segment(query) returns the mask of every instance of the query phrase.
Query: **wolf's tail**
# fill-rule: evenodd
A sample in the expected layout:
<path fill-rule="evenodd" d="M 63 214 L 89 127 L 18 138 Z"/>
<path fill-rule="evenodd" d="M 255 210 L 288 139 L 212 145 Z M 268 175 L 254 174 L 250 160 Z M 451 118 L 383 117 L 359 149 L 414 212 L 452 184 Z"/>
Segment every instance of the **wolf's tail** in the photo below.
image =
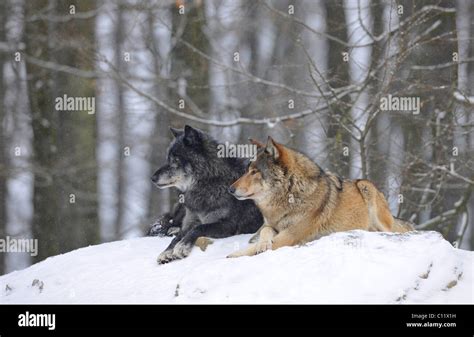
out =
<path fill-rule="evenodd" d="M 364 179 L 356 180 L 356 185 L 358 189 L 368 208 L 369 216 L 370 220 L 369 231 L 393 231 L 394 218 L 391 214 L 388 204 L 384 196 L 377 188 L 373 183 L 369 181 Z"/>
<path fill-rule="evenodd" d="M 414 224 L 409 221 L 394 217 L 394 222 L 392 226 L 392 231 L 402 233 L 411 231 L 415 230 L 414 225 Z"/>

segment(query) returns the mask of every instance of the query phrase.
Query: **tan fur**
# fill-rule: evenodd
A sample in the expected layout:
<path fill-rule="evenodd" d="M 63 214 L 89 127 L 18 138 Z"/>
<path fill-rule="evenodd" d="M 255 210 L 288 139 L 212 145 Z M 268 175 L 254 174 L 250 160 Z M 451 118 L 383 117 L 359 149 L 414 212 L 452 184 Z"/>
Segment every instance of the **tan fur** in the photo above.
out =
<path fill-rule="evenodd" d="M 198 237 L 198 238 L 195 243 L 195 246 L 199 247 L 201 250 L 202 251 L 206 251 L 206 250 L 208 246 L 209 245 L 213 243 L 213 240 L 207 237 Z"/>
<path fill-rule="evenodd" d="M 391 214 L 387 203 L 383 195 L 370 181 L 366 180 L 357 180 L 355 183 L 359 191 L 367 206 L 369 215 L 369 230 L 376 231 L 391 231 L 394 220 Z"/>
<path fill-rule="evenodd" d="M 246 249 L 233 253 L 228 257 L 249 256 L 268 250 L 305 243 L 331 233 L 358 229 L 372 231 L 381 231 L 404 232 L 412 229 L 407 221 L 392 218 L 386 199 L 373 183 L 367 180 L 342 180 L 331 173 L 325 173 L 314 163 L 304 155 L 275 142 L 270 137 L 264 151 L 262 143 L 251 141 L 262 148 L 255 162 L 250 164 L 248 172 L 234 183 L 236 197 L 253 199 L 264 216 L 265 223 L 260 230 L 257 242 L 249 245 Z"/>
<path fill-rule="evenodd" d="M 392 227 L 392 231 L 394 232 L 398 232 L 402 233 L 411 231 L 415 230 L 412 224 L 408 221 L 396 218 L 395 217 L 394 222 Z"/>

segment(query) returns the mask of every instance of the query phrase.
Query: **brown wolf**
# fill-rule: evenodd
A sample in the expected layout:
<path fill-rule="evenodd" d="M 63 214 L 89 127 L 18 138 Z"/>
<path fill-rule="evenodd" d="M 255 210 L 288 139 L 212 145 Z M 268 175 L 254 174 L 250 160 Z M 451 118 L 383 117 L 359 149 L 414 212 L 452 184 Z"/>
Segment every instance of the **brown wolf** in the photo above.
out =
<path fill-rule="evenodd" d="M 251 142 L 259 147 L 257 159 L 249 165 L 247 172 L 230 186 L 229 191 L 238 199 L 253 199 L 264 216 L 264 223 L 259 231 L 257 242 L 250 244 L 247 248 L 229 255 L 229 257 L 248 256 L 254 255 L 270 249 L 277 249 L 283 246 L 302 244 L 333 232 L 345 231 L 359 229 L 371 231 L 405 232 L 413 229 L 409 223 L 393 217 L 383 194 L 369 180 L 344 180 L 333 174 L 325 171 L 303 154 L 279 144 L 269 137 L 266 145 L 253 140 Z"/>

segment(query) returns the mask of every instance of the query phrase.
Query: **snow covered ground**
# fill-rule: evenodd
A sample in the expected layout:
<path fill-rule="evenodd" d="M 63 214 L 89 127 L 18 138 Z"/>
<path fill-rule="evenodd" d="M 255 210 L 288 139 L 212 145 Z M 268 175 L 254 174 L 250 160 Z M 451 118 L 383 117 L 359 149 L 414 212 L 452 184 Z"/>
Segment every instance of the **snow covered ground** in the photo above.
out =
<path fill-rule="evenodd" d="M 139 238 L 87 247 L 51 258 L 23 270 L 14 272 L 0 277 L 0 303 L 434 303 L 473 303 L 473 252 L 455 249 L 436 232 L 416 232 L 409 234 L 392 234 L 355 231 L 334 234 L 301 247 L 288 247 L 254 256 L 228 260 L 224 257 L 246 243 L 251 235 L 243 235 L 215 241 L 204 253 L 196 247 L 187 259 L 160 266 L 156 264 L 156 256 L 169 244 L 170 238 Z"/>

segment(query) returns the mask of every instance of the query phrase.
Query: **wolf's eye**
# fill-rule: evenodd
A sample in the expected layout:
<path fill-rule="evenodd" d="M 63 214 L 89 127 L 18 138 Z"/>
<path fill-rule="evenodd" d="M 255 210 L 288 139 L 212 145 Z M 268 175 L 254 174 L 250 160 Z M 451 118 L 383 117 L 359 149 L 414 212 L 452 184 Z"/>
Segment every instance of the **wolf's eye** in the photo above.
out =
<path fill-rule="evenodd" d="M 250 175 L 255 175 L 258 171 L 254 169 L 250 171 Z"/>

